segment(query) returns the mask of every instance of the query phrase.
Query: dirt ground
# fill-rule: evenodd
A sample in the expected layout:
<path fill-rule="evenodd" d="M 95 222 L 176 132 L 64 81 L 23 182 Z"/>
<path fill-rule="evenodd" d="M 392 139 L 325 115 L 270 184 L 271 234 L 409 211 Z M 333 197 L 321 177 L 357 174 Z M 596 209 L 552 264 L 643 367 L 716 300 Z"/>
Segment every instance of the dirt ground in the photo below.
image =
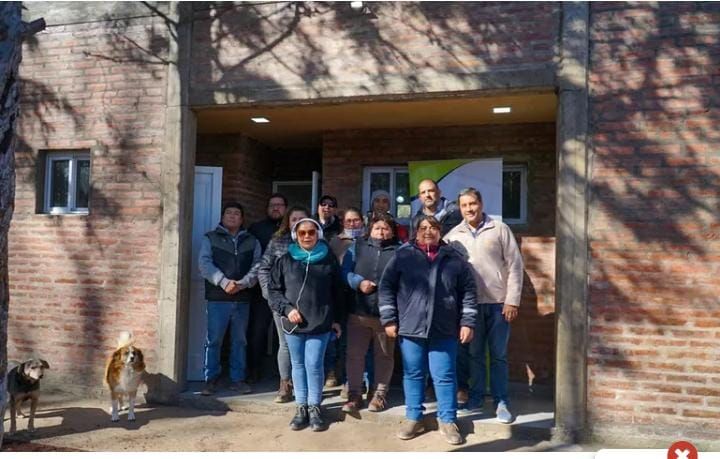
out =
<path fill-rule="evenodd" d="M 556 445 L 546 441 L 518 438 L 506 438 L 507 434 L 477 432 L 468 434 L 466 444 L 454 447 L 445 443 L 437 431 L 430 431 L 413 440 L 405 441 L 394 438 L 395 427 L 385 424 L 353 419 L 332 423 L 327 431 L 318 433 L 308 431 L 292 432 L 288 426 L 289 419 L 286 415 L 272 414 L 261 415 L 230 411 L 226 412 L 207 411 L 171 406 L 143 406 L 136 410 L 137 418 L 136 422 L 128 422 L 124 413 L 119 423 L 111 423 L 107 408 L 100 400 L 84 399 L 41 404 L 36 417 L 36 432 L 30 433 L 25 430 L 27 419 L 18 419 L 18 433 L 8 436 L 9 421 L 6 414 L 5 426 L 6 438 L 2 451 L 324 451 L 333 450 L 358 451 L 580 451 L 581 447 Z"/>

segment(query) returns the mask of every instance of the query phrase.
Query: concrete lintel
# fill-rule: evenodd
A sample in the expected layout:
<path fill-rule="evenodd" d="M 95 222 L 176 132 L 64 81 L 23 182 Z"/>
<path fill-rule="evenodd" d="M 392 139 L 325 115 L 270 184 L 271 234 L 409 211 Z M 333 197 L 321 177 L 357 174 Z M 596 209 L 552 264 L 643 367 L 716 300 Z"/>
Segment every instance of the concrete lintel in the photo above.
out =
<path fill-rule="evenodd" d="M 280 91 L 269 88 L 242 86 L 227 88 L 190 88 L 190 104 L 194 107 L 208 107 L 228 105 L 242 106 L 247 105 L 292 105 L 312 103 L 334 103 L 351 101 L 400 100 L 440 97 L 455 97 L 459 94 L 479 95 L 503 94 L 533 90 L 544 91 L 556 87 L 555 66 L 547 64 L 492 71 L 485 73 L 469 75 L 450 75 L 445 79 L 437 79 L 443 86 L 437 85 L 426 87 L 416 93 L 407 91 L 407 81 L 401 76 L 387 76 L 388 86 L 374 88 L 364 88 L 361 94 L 357 86 L 339 84 L 330 91 L 320 95 L 310 91 L 305 91 L 300 88 L 284 88 Z"/>
<path fill-rule="evenodd" d="M 85 2 L 67 1 L 61 2 L 50 1 L 46 2 L 23 2 L 23 20 L 27 21 L 41 17 L 45 18 L 48 27 L 93 22 L 120 20 L 134 18 L 154 16 L 160 14 L 166 14 L 168 10 L 168 2 L 131 2 L 127 1 L 115 2 Z"/>
<path fill-rule="evenodd" d="M 172 402 L 185 385 L 185 363 L 187 332 L 187 313 L 190 279 L 190 264 L 193 200 L 187 198 L 193 194 L 196 134 L 196 117 L 187 105 L 187 86 L 189 79 L 190 46 L 192 35 L 192 6 L 187 3 L 172 2 L 169 6 L 169 16 L 177 25 L 176 31 L 168 31 L 170 38 L 169 61 L 178 63 L 168 65 L 167 96 L 165 122 L 165 145 L 162 156 L 162 181 L 161 185 L 163 212 L 162 240 L 160 257 L 159 318 L 159 343 L 157 372 L 148 378 L 148 400 L 161 402 Z M 175 34 L 177 41 L 171 39 Z"/>
<path fill-rule="evenodd" d="M 556 354 L 556 426 L 553 433 L 555 440 L 562 442 L 579 442 L 587 436 L 587 364 L 588 318 L 587 292 L 588 280 L 588 238 L 587 225 L 588 203 L 588 86 L 587 81 L 589 46 L 589 5 L 585 2 L 567 2 L 562 4 L 562 13 L 558 75 L 559 98 L 557 124 L 557 150 L 558 154 L 556 234 L 556 321 L 557 331 Z"/>

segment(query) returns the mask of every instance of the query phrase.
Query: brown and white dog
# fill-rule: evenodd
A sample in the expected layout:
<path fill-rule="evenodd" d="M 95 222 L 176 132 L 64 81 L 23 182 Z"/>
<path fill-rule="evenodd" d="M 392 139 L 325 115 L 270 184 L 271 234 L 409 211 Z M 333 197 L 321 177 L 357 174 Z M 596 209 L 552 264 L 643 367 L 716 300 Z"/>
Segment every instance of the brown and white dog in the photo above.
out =
<path fill-rule="evenodd" d="M 122 405 L 123 397 L 127 397 L 129 402 L 128 411 L 128 421 L 135 421 L 134 409 L 136 396 L 145 368 L 144 360 L 142 351 L 134 345 L 134 339 L 131 332 L 122 332 L 118 341 L 118 346 L 108 362 L 105 374 L 105 380 L 111 392 L 111 419 L 113 423 L 119 421 L 119 410 Z"/>
<path fill-rule="evenodd" d="M 16 418 L 19 413 L 22 417 L 21 405 L 25 400 L 30 400 L 30 413 L 27 428 L 30 432 L 34 431 L 34 422 L 35 414 L 39 398 L 39 384 L 44 375 L 44 370 L 49 368 L 48 361 L 35 358 L 26 361 L 12 366 L 7 375 L 7 390 L 9 395 L 10 413 L 10 433 L 16 432 Z"/>

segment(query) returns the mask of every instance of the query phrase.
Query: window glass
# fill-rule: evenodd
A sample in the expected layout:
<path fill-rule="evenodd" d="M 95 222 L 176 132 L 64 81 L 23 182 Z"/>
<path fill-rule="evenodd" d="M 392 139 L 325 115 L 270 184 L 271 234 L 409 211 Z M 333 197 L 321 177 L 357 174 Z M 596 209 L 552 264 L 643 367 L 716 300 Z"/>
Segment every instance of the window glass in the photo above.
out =
<path fill-rule="evenodd" d="M 409 186 L 409 173 L 405 171 L 395 171 L 395 193 L 394 197 L 396 208 L 396 217 L 399 219 L 411 218 L 411 212 Z"/>
<path fill-rule="evenodd" d="M 520 219 L 522 216 L 521 209 L 522 199 L 521 201 L 522 185 L 522 172 L 518 170 L 503 171 L 503 199 L 502 204 L 503 210 L 502 214 L 504 219 Z"/>
<path fill-rule="evenodd" d="M 90 160 L 78 160 L 77 165 L 76 194 L 76 202 L 75 204 L 76 208 L 88 208 L 89 189 L 90 167 Z"/>
<path fill-rule="evenodd" d="M 70 160 L 57 160 L 51 162 L 51 184 L 50 207 L 68 207 L 69 186 Z"/>
<path fill-rule="evenodd" d="M 390 187 L 390 173 L 382 172 L 371 173 L 370 180 L 370 197 L 376 190 L 383 190 L 389 193 L 391 192 Z"/>

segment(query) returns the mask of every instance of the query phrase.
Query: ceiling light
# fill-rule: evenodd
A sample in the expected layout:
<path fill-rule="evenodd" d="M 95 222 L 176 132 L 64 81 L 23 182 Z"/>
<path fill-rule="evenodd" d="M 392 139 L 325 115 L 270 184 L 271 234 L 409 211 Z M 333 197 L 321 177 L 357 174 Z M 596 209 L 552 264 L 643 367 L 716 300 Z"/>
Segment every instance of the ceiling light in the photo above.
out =
<path fill-rule="evenodd" d="M 351 1 L 350 3 L 350 7 L 354 10 L 362 10 L 363 8 L 363 2 L 361 1 Z"/>
<path fill-rule="evenodd" d="M 255 123 L 269 123 L 270 121 L 270 120 L 264 117 L 254 117 L 250 119 Z"/>
<path fill-rule="evenodd" d="M 493 107 L 493 109 L 492 109 L 494 114 L 502 114 L 511 113 L 511 107 L 507 106 L 503 106 L 505 107 Z"/>

